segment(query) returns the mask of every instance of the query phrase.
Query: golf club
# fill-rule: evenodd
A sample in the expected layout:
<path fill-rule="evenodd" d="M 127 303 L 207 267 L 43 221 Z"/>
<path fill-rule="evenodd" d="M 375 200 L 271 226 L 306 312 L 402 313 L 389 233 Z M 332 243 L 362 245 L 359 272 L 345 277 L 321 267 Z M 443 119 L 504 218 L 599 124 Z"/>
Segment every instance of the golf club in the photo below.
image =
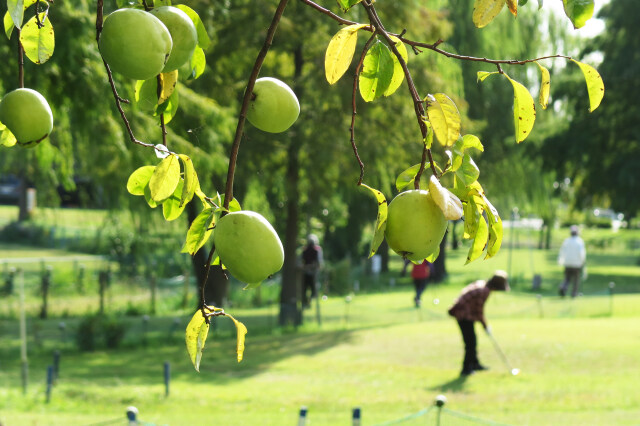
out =
<path fill-rule="evenodd" d="M 509 362 L 504 353 L 499 346 L 496 340 L 491 333 L 487 332 L 487 334 L 492 342 L 494 347 L 496 351 L 500 356 L 503 361 L 508 368 L 510 372 L 510 374 L 514 376 L 519 374 L 520 370 L 517 368 L 512 368 L 511 364 Z"/>

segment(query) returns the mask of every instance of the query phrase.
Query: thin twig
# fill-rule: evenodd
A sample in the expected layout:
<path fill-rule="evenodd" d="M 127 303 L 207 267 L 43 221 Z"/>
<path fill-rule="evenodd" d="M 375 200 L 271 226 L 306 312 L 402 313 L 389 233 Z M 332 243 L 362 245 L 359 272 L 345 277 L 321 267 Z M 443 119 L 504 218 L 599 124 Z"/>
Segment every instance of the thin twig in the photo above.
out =
<path fill-rule="evenodd" d="M 355 122 L 357 113 L 356 104 L 358 81 L 362 66 L 367 52 L 371 44 L 375 38 L 375 31 L 368 40 L 363 48 L 362 53 L 354 74 L 352 97 L 352 117 L 350 129 L 350 139 L 353 151 L 360 168 L 360 175 L 357 185 L 361 186 L 364 176 L 364 165 L 359 155 L 355 141 Z"/>
<path fill-rule="evenodd" d="M 205 307 L 206 307 L 205 292 L 206 285 L 208 281 L 209 274 L 211 267 L 211 265 L 215 251 L 215 244 L 213 244 L 208 255 L 207 262 L 205 266 L 205 275 L 202 283 L 201 284 L 201 293 L 202 305 L 201 309 L 204 317 L 206 318 Z"/>
<path fill-rule="evenodd" d="M 107 72 L 108 80 L 114 96 L 116 106 L 120 114 L 122 120 L 126 128 L 131 141 L 134 143 L 147 147 L 154 147 L 154 145 L 150 143 L 146 143 L 137 139 L 134 134 L 130 124 L 122 107 L 121 103 L 129 103 L 129 101 L 119 96 L 110 68 L 103 58 L 103 63 Z M 103 0 L 97 0 L 96 21 L 96 40 L 98 43 L 103 27 Z"/>
<path fill-rule="evenodd" d="M 519 60 L 505 60 L 482 58 L 457 54 L 445 51 L 437 47 L 444 41 L 440 39 L 432 44 L 424 42 L 415 41 L 404 37 L 403 33 L 399 34 L 388 32 L 389 35 L 394 36 L 404 43 L 412 47 L 415 51 L 419 51 L 419 47 L 430 50 L 453 59 L 468 61 L 482 62 L 492 64 L 521 65 L 545 59 L 562 58 L 571 60 L 571 56 L 559 55 L 553 55 L 545 56 L 533 59 Z M 341 17 L 326 9 L 310 0 L 300 0 L 301 2 L 322 13 L 330 17 L 342 25 L 351 25 L 358 24 L 358 22 L 348 20 Z M 371 32 L 376 31 L 374 27 L 370 25 L 363 28 L 363 29 Z"/>
<path fill-rule="evenodd" d="M 162 136 L 163 144 L 166 148 L 167 144 L 167 132 L 165 123 L 164 112 L 160 114 L 160 120 Z M 163 81 L 162 74 L 157 74 L 157 97 L 159 101 L 161 97 L 163 89 Z"/>
<path fill-rule="evenodd" d="M 24 49 L 20 40 L 20 34 L 21 30 L 17 28 L 18 50 L 18 73 L 19 87 L 24 89 Z"/>
<path fill-rule="evenodd" d="M 257 57 L 250 75 L 244 95 L 239 117 L 230 155 L 225 194 L 224 204 L 224 208 L 228 210 L 229 204 L 233 197 L 233 185 L 236 165 L 239 148 L 243 133 L 244 126 L 248 109 L 253 93 L 254 85 L 262 65 L 271 45 L 278 25 L 288 1 L 289 0 L 280 0 L 266 35 L 264 43 Z"/>
<path fill-rule="evenodd" d="M 427 138 L 428 134 L 428 130 L 424 120 L 425 114 L 424 106 L 408 68 L 406 62 L 398 50 L 394 42 L 386 31 L 372 3 L 365 0 L 361 3 L 368 14 L 371 24 L 376 27 L 376 31 L 383 37 L 396 57 L 402 68 L 404 73 L 406 82 L 414 104 L 414 108 L 423 140 Z M 416 188 L 419 188 L 419 183 L 421 175 L 425 167 L 427 156 L 433 173 L 437 178 L 437 174 L 430 149 L 425 146 L 420 168 L 415 178 L 414 184 Z"/>

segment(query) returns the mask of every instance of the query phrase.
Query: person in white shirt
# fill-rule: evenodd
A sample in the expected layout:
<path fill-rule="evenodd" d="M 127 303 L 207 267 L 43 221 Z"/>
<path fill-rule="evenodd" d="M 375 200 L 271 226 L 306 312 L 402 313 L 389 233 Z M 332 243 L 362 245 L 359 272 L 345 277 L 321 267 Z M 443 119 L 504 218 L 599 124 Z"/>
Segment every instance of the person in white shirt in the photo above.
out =
<path fill-rule="evenodd" d="M 565 267 L 565 278 L 559 290 L 560 296 L 565 297 L 570 281 L 572 284 L 572 298 L 577 295 L 580 284 L 580 278 L 586 262 L 586 251 L 584 242 L 579 235 L 579 228 L 574 224 L 570 229 L 571 236 L 564 240 L 560 249 L 558 260 L 559 264 Z"/>

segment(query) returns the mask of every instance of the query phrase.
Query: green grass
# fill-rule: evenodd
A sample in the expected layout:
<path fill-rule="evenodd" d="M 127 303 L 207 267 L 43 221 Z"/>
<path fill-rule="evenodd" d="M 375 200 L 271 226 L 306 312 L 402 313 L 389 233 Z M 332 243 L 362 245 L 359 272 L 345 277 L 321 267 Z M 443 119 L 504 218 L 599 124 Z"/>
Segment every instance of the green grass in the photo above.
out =
<path fill-rule="evenodd" d="M 585 296 L 574 300 L 557 298 L 557 287 L 562 278 L 562 268 L 556 264 L 557 249 L 545 252 L 528 248 L 538 239 L 525 231 L 518 234 L 518 249 L 505 246 L 496 258 L 464 265 L 466 250 L 447 251 L 448 280 L 427 289 L 421 310 L 412 306 L 411 278 L 398 276 L 401 260 L 394 256 L 390 273 L 378 277 L 364 276 L 354 267 L 346 276 L 347 284 L 358 278 L 361 290 L 348 303 L 345 296 L 331 295 L 320 304 L 322 325 L 316 323 L 315 307 L 305 312 L 305 325 L 296 331 L 276 327 L 278 308 L 273 303 L 257 308 L 247 308 L 250 295 L 234 283 L 229 311 L 249 327 L 244 362 L 235 362 L 235 331 L 230 320 L 219 318 L 212 329 L 199 373 L 189 364 L 181 334 L 194 309 L 181 309 L 181 286 L 163 286 L 158 294 L 158 316 L 152 316 L 146 331 L 142 316 L 123 317 L 128 330 L 121 349 L 81 353 L 76 348 L 72 336 L 81 315 L 98 310 L 96 271 L 105 264 L 87 262 L 86 294 L 78 294 L 73 283 L 75 252 L 0 244 L 0 266 L 12 267 L 12 258 L 33 257 L 33 263 L 25 264 L 29 318 L 29 386 L 25 396 L 21 389 L 16 294 L 0 299 L 0 422 L 4 425 L 86 425 L 124 418 L 125 407 L 135 404 L 143 421 L 159 424 L 296 425 L 299 407 L 307 405 L 312 425 L 348 425 L 353 407 L 361 407 L 364 426 L 400 419 L 431 406 L 438 393 L 448 397 L 447 409 L 485 420 L 516 425 L 610 425 L 637 424 L 640 417 L 640 395 L 637 391 L 637 355 L 640 351 L 640 305 L 639 231 L 633 230 L 614 234 L 601 230 L 587 230 L 589 276 L 581 288 Z M 513 292 L 492 294 L 485 311 L 497 339 L 513 365 L 523 372 L 511 377 L 487 338 L 479 332 L 479 355 L 492 369 L 464 380 L 458 379 L 463 349 L 457 326 L 445 313 L 462 286 L 474 279 L 488 278 L 495 269 L 510 270 Z M 134 282 L 116 280 L 107 293 L 107 312 L 120 316 L 129 310 L 147 314 L 150 296 L 146 280 Z M 43 257 L 68 257 L 69 261 L 55 262 L 48 321 L 35 318 L 40 306 L 36 283 Z M 46 369 L 56 348 L 62 351 L 61 374 L 49 404 L 44 403 Z M 172 362 L 171 395 L 165 399 L 162 372 L 163 362 Z M 264 301 L 277 301 L 277 282 L 261 288 Z M 435 411 L 402 424 L 435 424 Z M 442 425 L 474 424 L 444 412 Z M 531 291 L 533 274 L 542 275 L 542 290 Z M 608 294 L 608 282 L 616 282 L 613 300 Z M 555 232 L 555 248 L 565 234 Z M 63 320 L 67 330 L 59 329 Z"/>
<path fill-rule="evenodd" d="M 351 408 L 362 407 L 364 424 L 370 425 L 400 418 L 429 406 L 437 394 L 448 396 L 447 408 L 483 419 L 512 424 L 636 424 L 640 414 L 640 394 L 636 391 L 637 355 L 640 351 L 640 319 L 636 308 L 640 300 L 638 295 L 615 296 L 612 317 L 608 297 L 585 297 L 574 300 L 543 297 L 544 317 L 540 317 L 536 299 L 516 294 L 495 294 L 490 297 L 487 312 L 495 335 L 513 365 L 523 372 L 511 377 L 485 336 L 479 335 L 479 355 L 492 370 L 461 380 L 458 376 L 463 350 L 456 323 L 444 314 L 459 289 L 454 285 L 428 288 L 423 309 L 412 308 L 409 289 L 369 295 L 356 295 L 348 305 L 343 297 L 330 298 L 321 304 L 323 326 L 315 324 L 315 311 L 306 311 L 306 325 L 296 333 L 275 329 L 255 335 L 250 332 L 275 320 L 276 310 L 269 308 L 231 311 L 249 326 L 244 362 L 235 363 L 232 323 L 221 318 L 218 329 L 211 334 L 199 374 L 190 365 L 177 332 L 171 339 L 165 333 L 170 318 L 151 319 L 157 327 L 149 346 L 83 354 L 63 345 L 61 376 L 50 403 L 44 404 L 45 369 L 56 343 L 55 321 L 43 322 L 40 347 L 31 342 L 30 383 L 27 395 L 21 395 L 16 321 L 2 321 L 4 343 L 10 335 L 12 342 L 1 349 L 3 362 L 0 372 L 0 419 L 4 424 L 73 425 L 89 424 L 122 417 L 125 406 L 137 405 L 142 420 L 158 424 L 186 425 L 200 422 L 233 425 L 259 424 L 264 425 L 295 424 L 298 408 L 307 405 L 312 425 L 349 424 Z M 165 399 L 162 381 L 162 363 L 170 360 L 172 367 L 171 396 Z M 463 424 L 450 417 L 446 424 Z M 437 296 L 441 302 L 436 305 L 431 301 Z M 423 424 L 421 418 L 410 424 Z"/>

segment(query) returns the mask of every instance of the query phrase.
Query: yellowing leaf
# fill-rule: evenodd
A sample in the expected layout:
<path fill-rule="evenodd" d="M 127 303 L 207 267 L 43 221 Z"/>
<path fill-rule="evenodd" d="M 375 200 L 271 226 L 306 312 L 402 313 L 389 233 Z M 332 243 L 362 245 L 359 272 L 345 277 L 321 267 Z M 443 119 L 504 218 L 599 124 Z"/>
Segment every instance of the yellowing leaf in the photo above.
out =
<path fill-rule="evenodd" d="M 461 218 L 463 213 L 463 207 L 459 198 L 441 185 L 437 178 L 432 175 L 429 182 L 429 193 L 436 204 L 440 209 L 447 220 L 457 220 Z"/>
<path fill-rule="evenodd" d="M 563 0 L 563 2 L 565 13 L 570 19 L 576 29 L 583 27 L 589 19 L 593 16 L 594 8 L 594 0 Z"/>
<path fill-rule="evenodd" d="M 543 109 L 547 109 L 550 91 L 550 74 L 547 68 L 546 68 L 536 61 L 535 63 L 537 64 L 541 72 L 541 80 L 539 98 L 539 102 Z"/>
<path fill-rule="evenodd" d="M 202 311 L 200 310 L 195 312 L 186 329 L 186 336 L 185 336 L 187 351 L 195 369 L 199 372 L 199 368 L 202 354 L 208 334 L 209 328 L 209 324 L 204 317 Z"/>
<path fill-rule="evenodd" d="M 168 73 L 161 73 L 160 76 L 162 84 L 160 96 L 157 103 L 161 104 L 167 100 L 171 96 L 175 89 L 178 78 L 178 69 Z"/>
<path fill-rule="evenodd" d="M 517 17 L 518 0 L 506 0 L 507 5 L 509 10 L 513 15 Z"/>
<path fill-rule="evenodd" d="M 486 246 L 488 238 L 488 228 L 487 223 L 481 213 L 478 217 L 477 228 L 475 231 L 475 236 L 472 244 L 470 248 L 467 256 L 467 260 L 465 264 L 467 264 L 480 257 Z"/>
<path fill-rule="evenodd" d="M 571 60 L 579 66 L 583 73 L 587 86 L 590 104 L 589 112 L 593 112 L 599 106 L 603 98 L 605 89 L 603 81 L 600 75 L 596 69 L 589 65 L 572 59 Z"/>
<path fill-rule="evenodd" d="M 235 324 L 237 331 L 237 361 L 240 362 L 242 361 L 245 347 L 245 336 L 248 331 L 245 325 L 241 322 L 237 320 L 229 314 L 225 315 L 230 318 Z"/>
<path fill-rule="evenodd" d="M 348 69 L 353 57 L 355 51 L 357 39 L 357 34 L 358 30 L 367 26 L 364 24 L 355 24 L 343 28 L 336 33 L 330 41 L 325 54 L 325 74 L 329 84 L 333 84 L 339 80 Z"/>
<path fill-rule="evenodd" d="M 427 114 L 436 136 L 439 142 L 445 146 L 451 146 L 457 141 L 460 135 L 461 121 L 460 115 L 454 102 L 445 94 L 440 93 L 433 95 L 428 95 L 427 100 Z"/>
<path fill-rule="evenodd" d="M 180 202 L 181 206 L 186 203 L 190 202 L 199 186 L 199 182 L 192 160 L 187 156 L 183 154 L 179 154 L 179 158 L 183 161 L 184 179 L 184 184 Z"/>
<path fill-rule="evenodd" d="M 387 200 L 383 193 L 364 184 L 360 185 L 372 192 L 378 203 L 378 210 L 377 219 L 371 244 L 370 249 L 369 257 L 372 257 L 376 252 L 379 246 L 383 240 L 387 222 L 388 206 Z"/>
<path fill-rule="evenodd" d="M 6 35 L 8 39 L 10 39 L 12 34 L 13 30 L 15 27 L 13 20 L 9 12 L 6 12 L 4 16 L 3 22 L 5 31 L 5 35 Z"/>
<path fill-rule="evenodd" d="M 499 72 L 492 72 L 480 71 L 478 72 L 477 73 L 477 80 L 478 82 L 482 82 L 487 78 L 492 75 L 497 74 L 499 74 Z"/>
<path fill-rule="evenodd" d="M 127 191 L 131 194 L 137 196 L 144 196 L 144 190 L 147 186 L 152 175 L 155 169 L 155 166 L 142 166 L 133 172 L 130 176 L 127 182 Z"/>
<path fill-rule="evenodd" d="M 8 129 L 5 128 L 0 136 L 0 146 L 11 147 L 15 145 L 16 145 L 17 141 L 15 137 L 12 132 Z"/>
<path fill-rule="evenodd" d="M 389 96 L 395 92 L 401 85 L 404 80 L 404 71 L 400 62 L 392 51 L 393 65 L 393 74 L 388 88 L 384 91 L 384 96 Z M 406 47 L 398 38 L 394 36 L 389 36 L 394 43 L 396 48 L 400 54 L 400 55 L 406 64 L 408 61 L 408 55 Z"/>
<path fill-rule="evenodd" d="M 489 234 L 487 246 L 487 253 L 484 259 L 489 259 L 497 254 L 501 246 L 503 235 L 503 228 L 501 219 L 497 211 L 487 198 L 483 194 L 483 198 L 487 206 L 486 211 L 488 219 L 489 230 Z"/>
<path fill-rule="evenodd" d="M 20 40 L 23 46 L 25 55 L 36 64 L 42 64 L 49 60 L 53 54 L 55 46 L 55 40 L 54 31 L 46 12 L 42 12 L 39 16 L 42 27 L 38 26 L 35 16 L 28 21 L 23 27 L 20 34 Z"/>
<path fill-rule="evenodd" d="M 162 160 L 155 170 L 150 179 L 149 184 L 150 193 L 153 200 L 159 203 L 170 197 L 174 192 L 180 180 L 180 172 L 179 157 L 172 154 Z"/>
<path fill-rule="evenodd" d="M 501 11 L 505 4 L 505 0 L 475 0 L 473 13 L 472 18 L 473 22 L 477 28 L 482 28 L 492 21 Z"/>
<path fill-rule="evenodd" d="M 361 96 L 366 102 L 370 102 L 383 95 L 390 85 L 394 69 L 392 54 L 386 45 L 380 42 L 378 42 L 367 51 L 364 59 L 363 68 L 359 76 L 359 88 Z"/>
<path fill-rule="evenodd" d="M 512 83 L 514 90 L 514 105 L 513 109 L 514 113 L 514 122 L 516 141 L 519 143 L 525 140 L 532 130 L 536 118 L 535 104 L 528 90 L 523 85 L 504 74 L 507 79 Z"/>

